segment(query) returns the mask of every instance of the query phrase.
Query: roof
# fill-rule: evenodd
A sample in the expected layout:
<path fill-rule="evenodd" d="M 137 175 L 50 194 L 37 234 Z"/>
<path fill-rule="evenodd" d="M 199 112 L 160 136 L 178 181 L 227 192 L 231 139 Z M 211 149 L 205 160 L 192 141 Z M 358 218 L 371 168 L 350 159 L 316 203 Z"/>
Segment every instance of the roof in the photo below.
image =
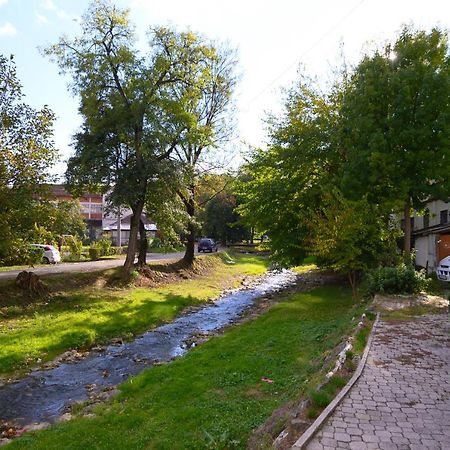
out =
<path fill-rule="evenodd" d="M 421 229 L 412 231 L 412 234 L 414 237 L 425 236 L 432 234 L 435 234 L 450 233 L 450 221 L 449 223 L 436 225 Z"/>
<path fill-rule="evenodd" d="M 65 185 L 61 184 L 48 184 L 47 186 L 52 194 L 57 197 L 60 196 L 68 196 L 73 197 L 73 195 L 66 189 Z M 96 193 L 91 193 L 87 192 L 82 194 L 83 197 L 89 196 L 94 197 L 102 197 L 102 194 Z"/>

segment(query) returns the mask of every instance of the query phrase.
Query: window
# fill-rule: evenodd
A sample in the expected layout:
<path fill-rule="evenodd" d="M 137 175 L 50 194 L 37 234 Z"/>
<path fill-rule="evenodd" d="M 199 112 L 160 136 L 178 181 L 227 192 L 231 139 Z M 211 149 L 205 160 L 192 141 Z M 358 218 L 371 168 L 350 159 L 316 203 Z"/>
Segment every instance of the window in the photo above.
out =
<path fill-rule="evenodd" d="M 89 205 L 89 203 L 80 202 L 80 207 L 81 213 L 88 214 L 89 214 L 90 210 Z"/>
<path fill-rule="evenodd" d="M 441 211 L 440 212 L 440 225 L 448 223 L 448 210 L 443 210 Z"/>
<path fill-rule="evenodd" d="M 429 220 L 430 218 L 428 210 L 425 215 L 423 217 L 423 228 L 428 228 L 429 226 Z"/>
<path fill-rule="evenodd" d="M 91 212 L 94 213 L 102 213 L 102 204 L 100 203 L 92 203 L 90 204 Z"/>

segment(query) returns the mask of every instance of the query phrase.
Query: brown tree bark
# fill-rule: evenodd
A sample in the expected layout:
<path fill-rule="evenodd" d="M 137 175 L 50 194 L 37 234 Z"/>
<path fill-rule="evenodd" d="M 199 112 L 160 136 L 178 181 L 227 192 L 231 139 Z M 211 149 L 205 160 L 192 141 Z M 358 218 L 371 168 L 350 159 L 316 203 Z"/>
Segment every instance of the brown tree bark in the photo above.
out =
<path fill-rule="evenodd" d="M 148 241 L 144 223 L 141 217 L 139 224 L 139 244 L 138 265 L 141 266 L 145 266 L 146 264 L 146 257 L 148 249 Z"/>
<path fill-rule="evenodd" d="M 404 236 L 404 258 L 406 263 L 410 263 L 411 247 L 411 203 L 409 198 L 405 203 L 404 208 L 404 221 L 405 225 Z"/>
<path fill-rule="evenodd" d="M 141 215 L 143 210 L 143 203 L 141 200 L 132 210 L 133 212 L 130 223 L 130 235 L 128 245 L 126 259 L 123 268 L 125 275 L 129 275 L 131 272 L 134 265 L 134 262 L 137 249 L 137 239 L 139 228 L 139 224 L 141 219 Z"/>
<path fill-rule="evenodd" d="M 194 221 L 195 210 L 195 206 L 194 199 L 192 198 L 185 203 L 186 209 L 190 219 L 188 226 L 188 231 L 186 249 L 185 254 L 182 260 L 187 264 L 192 265 L 195 257 L 195 243 L 196 231 Z"/>

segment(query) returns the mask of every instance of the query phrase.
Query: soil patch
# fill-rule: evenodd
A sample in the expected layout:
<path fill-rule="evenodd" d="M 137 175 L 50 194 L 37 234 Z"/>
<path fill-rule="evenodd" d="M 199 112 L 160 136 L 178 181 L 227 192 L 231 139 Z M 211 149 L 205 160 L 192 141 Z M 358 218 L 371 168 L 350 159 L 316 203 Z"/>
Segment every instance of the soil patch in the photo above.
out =
<path fill-rule="evenodd" d="M 161 264 L 146 265 L 137 269 L 140 276 L 134 283 L 136 286 L 149 287 L 155 287 L 188 279 L 193 279 L 210 273 L 217 268 L 221 261 L 219 257 L 197 257 L 192 264 L 187 264 L 182 260 L 174 262 L 170 262 Z"/>

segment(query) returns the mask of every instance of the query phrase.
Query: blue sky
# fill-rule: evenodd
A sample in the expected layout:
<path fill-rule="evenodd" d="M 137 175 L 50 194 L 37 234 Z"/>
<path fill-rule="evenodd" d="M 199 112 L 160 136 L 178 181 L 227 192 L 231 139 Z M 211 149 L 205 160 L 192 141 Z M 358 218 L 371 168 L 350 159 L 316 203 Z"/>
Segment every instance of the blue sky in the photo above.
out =
<path fill-rule="evenodd" d="M 450 27 L 450 2 L 446 0 L 411 1 L 403 0 L 276 0 L 229 0 L 225 1 L 203 0 L 117 0 L 116 5 L 130 8 L 132 20 L 136 25 L 140 46 L 145 42 L 145 32 L 149 25 L 173 25 L 181 29 L 189 28 L 215 40 L 226 41 L 238 50 L 242 79 L 236 95 L 239 127 L 237 144 L 242 141 L 255 145 L 263 145 L 265 140 L 263 120 L 267 111 L 280 111 L 280 89 L 294 82 L 300 62 L 311 74 L 324 81 L 329 74 L 331 67 L 339 61 L 340 43 L 344 43 L 344 52 L 349 62 L 356 63 L 364 49 L 370 48 L 373 42 L 381 43 L 392 39 L 403 23 L 413 23 L 419 27 L 428 29 L 433 26 Z M 73 98 L 67 86 L 69 80 L 58 74 L 57 66 L 40 54 L 38 48 L 56 42 L 61 34 L 73 35 L 77 33 L 79 20 L 88 5 L 88 0 L 0 0 L 0 53 L 14 56 L 27 102 L 36 108 L 48 104 L 58 116 L 55 125 L 55 141 L 63 160 L 69 157 L 71 137 L 81 122 L 77 114 L 77 99 Z M 56 170 L 63 173 L 65 164 L 61 163 Z"/>

